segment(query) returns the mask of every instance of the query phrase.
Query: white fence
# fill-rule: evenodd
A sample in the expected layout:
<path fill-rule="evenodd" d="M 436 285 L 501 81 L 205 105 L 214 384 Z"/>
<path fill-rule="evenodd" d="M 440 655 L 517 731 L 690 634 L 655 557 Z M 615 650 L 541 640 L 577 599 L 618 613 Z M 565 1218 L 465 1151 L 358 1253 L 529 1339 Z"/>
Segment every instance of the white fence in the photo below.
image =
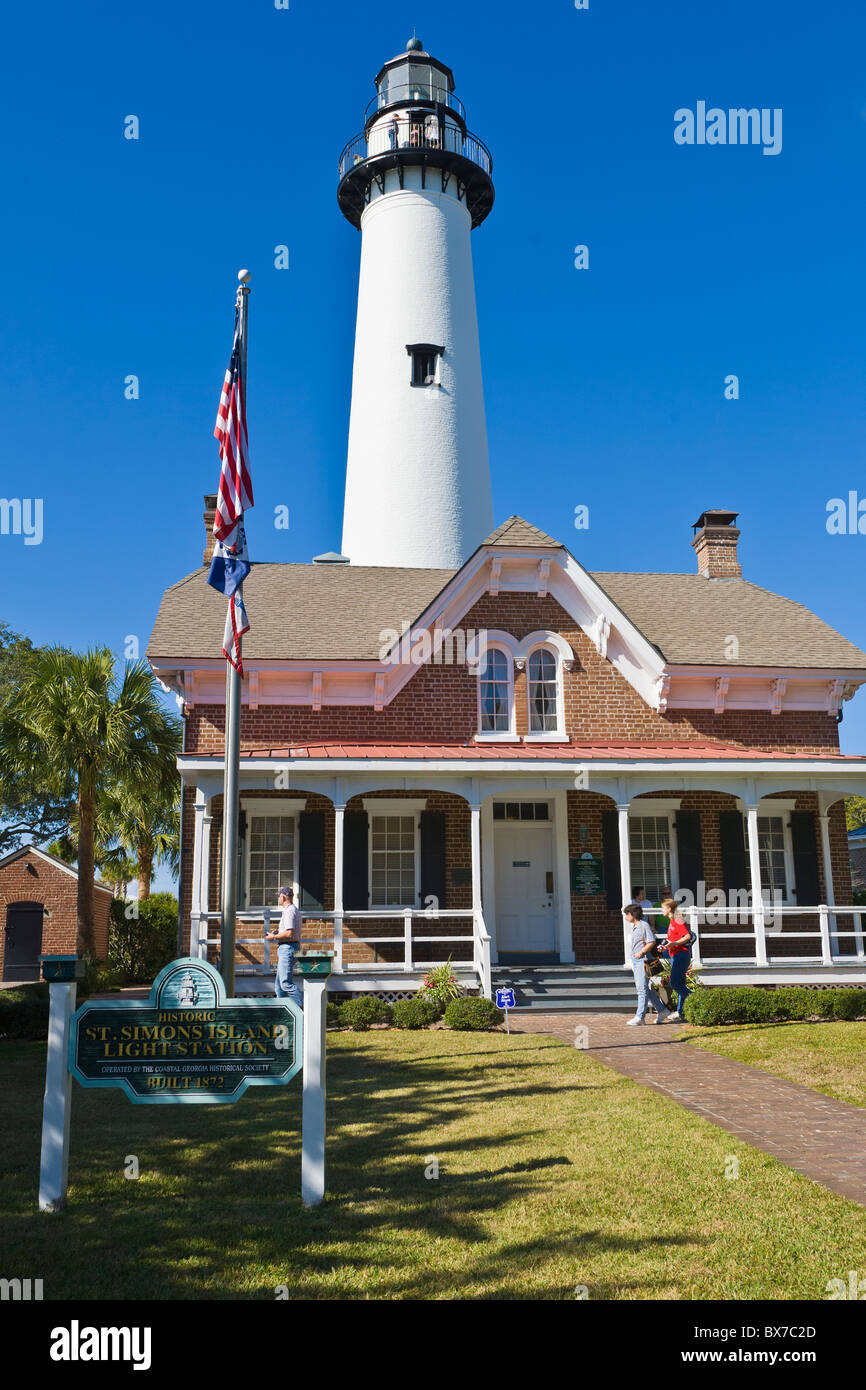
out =
<path fill-rule="evenodd" d="M 420 974 L 443 961 L 430 958 L 429 947 L 434 944 L 471 945 L 473 959 L 451 961 L 456 974 L 470 974 L 486 998 L 491 996 L 490 937 L 486 929 L 481 911 L 470 909 L 434 912 L 413 909 L 363 911 L 302 911 L 302 946 L 318 946 L 335 950 L 333 974 Z M 237 912 L 236 947 L 251 946 L 262 948 L 262 962 L 236 957 L 236 976 L 266 976 L 275 973 L 275 952 L 272 960 L 273 943 L 266 940 L 264 935 L 279 921 L 279 908 Z M 366 920 L 377 923 L 387 921 L 402 922 L 402 934 L 362 935 L 354 926 L 350 943 L 372 947 L 374 961 L 349 961 L 344 959 L 344 922 L 362 923 Z M 208 947 L 220 945 L 220 937 L 211 933 L 220 925 L 220 912 L 192 913 L 191 954 L 206 959 Z M 444 934 L 435 932 L 436 922 L 452 919 L 465 923 L 466 931 Z M 379 948 L 386 945 L 393 948 L 402 944 L 402 961 L 378 961 Z M 314 936 L 309 929 L 314 926 L 320 928 Z"/>
<path fill-rule="evenodd" d="M 755 908 L 686 907 L 682 909 L 685 919 L 698 938 L 693 950 L 693 962 L 696 966 L 741 963 L 762 968 L 779 964 L 816 964 L 826 967 L 843 964 L 855 965 L 864 961 L 863 907 L 822 904 L 816 907 L 782 906 L 767 902 Z M 719 952 L 712 943 L 741 941 L 750 943 L 742 956 Z M 773 951 L 773 945 L 782 942 L 808 942 L 802 953 L 792 954 Z M 817 925 L 796 929 L 797 919 L 817 918 Z M 839 925 L 839 918 L 851 918 L 854 927 L 846 930 Z M 841 951 L 841 942 L 853 942 L 853 950 Z"/>

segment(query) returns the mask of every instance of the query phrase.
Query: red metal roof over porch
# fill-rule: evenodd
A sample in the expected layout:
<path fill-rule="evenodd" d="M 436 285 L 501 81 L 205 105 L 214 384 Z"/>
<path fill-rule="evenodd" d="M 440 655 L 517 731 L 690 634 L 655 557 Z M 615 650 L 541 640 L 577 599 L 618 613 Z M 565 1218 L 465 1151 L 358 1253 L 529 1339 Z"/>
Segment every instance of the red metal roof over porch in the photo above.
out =
<path fill-rule="evenodd" d="M 755 749 L 713 740 L 647 741 L 590 740 L 565 742 L 501 743 L 473 742 L 354 742 L 330 740 L 241 750 L 241 760 L 342 760 L 517 761 L 603 761 L 629 759 L 653 761 L 669 760 L 802 761 L 834 763 L 860 761 L 856 756 L 802 751 Z M 222 758 L 221 751 L 191 756 Z"/>

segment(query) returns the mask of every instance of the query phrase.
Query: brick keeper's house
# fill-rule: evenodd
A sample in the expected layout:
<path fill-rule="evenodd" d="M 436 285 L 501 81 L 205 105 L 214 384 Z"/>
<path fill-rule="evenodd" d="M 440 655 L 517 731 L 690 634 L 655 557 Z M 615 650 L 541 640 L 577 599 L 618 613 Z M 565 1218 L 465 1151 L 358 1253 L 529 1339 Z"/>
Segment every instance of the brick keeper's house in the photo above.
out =
<path fill-rule="evenodd" d="M 244 592 L 253 627 L 246 639 L 241 731 L 238 980 L 240 989 L 270 989 L 270 959 L 261 937 L 280 884 L 295 884 L 307 939 L 334 942 L 333 988 L 401 993 L 417 987 L 428 964 L 452 955 L 469 986 L 489 993 L 499 974 L 519 982 L 524 1003 L 610 1005 L 627 992 L 621 907 L 639 884 L 655 902 L 669 890 L 686 890 L 707 981 L 866 981 L 862 918 L 854 911 L 843 798 L 866 793 L 866 758 L 840 755 L 838 726 L 845 703 L 866 679 L 866 655 L 808 610 L 741 577 L 735 511 L 706 510 L 695 526 L 696 573 L 589 573 L 563 543 L 515 516 L 494 530 L 469 237 L 493 206 L 492 158 L 467 125 L 450 70 L 414 41 L 380 70 L 362 134 L 350 141 L 340 161 L 339 206 L 363 234 L 342 551 L 305 564 L 254 564 Z M 225 674 L 221 650 L 226 600 L 206 586 L 204 565 L 165 592 L 147 653 L 158 678 L 178 696 L 184 717 L 180 948 L 203 954 L 218 950 Z"/>

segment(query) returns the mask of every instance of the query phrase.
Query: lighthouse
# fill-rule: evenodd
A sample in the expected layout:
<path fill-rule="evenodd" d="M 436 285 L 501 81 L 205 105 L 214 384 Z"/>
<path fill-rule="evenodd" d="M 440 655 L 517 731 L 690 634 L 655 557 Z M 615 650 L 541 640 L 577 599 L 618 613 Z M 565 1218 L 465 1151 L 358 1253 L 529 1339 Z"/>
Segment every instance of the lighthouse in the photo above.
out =
<path fill-rule="evenodd" d="M 484 143 L 467 129 L 464 105 L 455 94 L 452 70 L 424 50 L 421 40 L 414 36 L 404 52 L 384 64 L 375 81 L 376 93 L 368 107 L 363 132 L 348 143 L 341 156 L 338 198 L 342 212 L 362 234 L 342 548 L 343 555 L 357 565 L 458 568 L 492 529 L 493 518 L 470 232 L 486 218 L 493 204 L 492 159 Z"/>

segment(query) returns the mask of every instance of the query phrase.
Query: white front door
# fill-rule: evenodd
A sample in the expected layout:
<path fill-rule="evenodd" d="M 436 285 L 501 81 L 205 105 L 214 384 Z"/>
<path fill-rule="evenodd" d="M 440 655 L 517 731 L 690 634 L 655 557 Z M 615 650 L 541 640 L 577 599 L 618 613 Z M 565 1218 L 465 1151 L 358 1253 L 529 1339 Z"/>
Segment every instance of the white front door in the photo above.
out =
<path fill-rule="evenodd" d="M 496 891 L 496 943 L 498 953 L 549 954 L 556 952 L 556 929 L 554 904 L 553 839 L 551 826 L 499 825 L 495 828 Z"/>

